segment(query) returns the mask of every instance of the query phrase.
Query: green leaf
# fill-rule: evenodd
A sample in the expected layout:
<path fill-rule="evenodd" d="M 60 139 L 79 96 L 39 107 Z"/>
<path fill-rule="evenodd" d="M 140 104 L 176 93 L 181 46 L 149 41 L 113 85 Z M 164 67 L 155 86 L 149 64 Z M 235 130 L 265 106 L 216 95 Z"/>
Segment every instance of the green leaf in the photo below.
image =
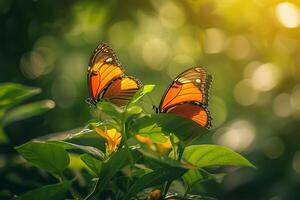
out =
<path fill-rule="evenodd" d="M 4 143 L 8 142 L 8 139 L 5 132 L 4 133 L 3 127 L 0 126 L 0 143 Z"/>
<path fill-rule="evenodd" d="M 137 150 L 143 155 L 145 159 L 149 159 L 155 162 L 160 164 L 161 167 L 174 167 L 188 169 L 197 169 L 197 167 L 192 165 L 188 163 L 182 163 L 170 158 L 171 157 L 165 156 L 167 155 L 162 155 L 157 152 L 151 150 L 143 149 L 142 148 Z"/>
<path fill-rule="evenodd" d="M 149 93 L 154 89 L 155 85 L 144 85 L 142 88 L 137 91 L 133 97 L 128 105 L 128 106 L 132 106 L 133 105 L 138 101 L 145 95 L 148 93 Z"/>
<path fill-rule="evenodd" d="M 42 101 L 31 103 L 24 105 L 18 107 L 10 110 L 4 115 L 2 122 L 3 126 L 5 126 L 13 122 L 19 121 L 27 118 L 41 114 L 50 109 L 54 108 L 55 104 L 52 100 L 44 100 Z"/>
<path fill-rule="evenodd" d="M 102 162 L 99 160 L 88 154 L 84 154 L 80 156 L 81 160 L 82 160 L 98 177 L 101 171 L 102 166 Z"/>
<path fill-rule="evenodd" d="M 134 115 L 139 114 L 144 110 L 139 106 L 132 106 L 127 109 L 127 114 L 130 115 Z"/>
<path fill-rule="evenodd" d="M 20 84 L 12 83 L 1 83 L 0 86 L 0 110 L 2 109 L 6 109 L 21 102 L 22 101 L 33 96 L 34 95 L 38 94 L 42 91 L 38 88 L 28 87 Z"/>
<path fill-rule="evenodd" d="M 175 193 L 174 194 L 170 193 L 167 195 L 166 195 L 165 199 L 169 199 L 184 200 L 217 200 L 216 198 L 212 197 L 205 196 L 192 194 L 183 194 L 185 195 L 181 194 Z"/>
<path fill-rule="evenodd" d="M 127 120 L 135 116 L 138 116 L 141 112 L 142 114 L 143 109 L 139 106 L 134 105 L 132 106 L 127 108 L 125 117 L 126 119 L 124 120 Z"/>
<path fill-rule="evenodd" d="M 113 104 L 109 102 L 105 101 L 100 101 L 99 103 L 98 101 L 97 108 L 98 108 L 105 113 L 111 117 L 117 119 L 121 119 L 122 115 L 122 113 L 123 111 L 119 108 Z"/>
<path fill-rule="evenodd" d="M 223 174 L 212 174 L 202 169 L 197 169 L 195 170 L 188 170 L 188 172 L 183 175 L 185 176 L 182 177 L 186 185 L 188 185 L 190 189 L 195 183 L 202 181 L 211 180 L 215 180 L 219 182 L 221 181 L 226 174 L 222 173 Z"/>
<path fill-rule="evenodd" d="M 246 159 L 244 157 L 228 148 L 222 146 L 214 145 L 193 145 L 185 148 L 185 150 L 183 154 L 183 158 L 187 161 L 199 167 L 217 166 L 220 165 L 228 165 L 241 166 L 254 167 L 254 165 L 252 164 Z"/>
<path fill-rule="evenodd" d="M 156 170 L 145 175 L 140 178 L 133 184 L 124 198 L 125 199 L 129 199 L 135 196 L 136 194 L 144 189 L 162 184 L 166 181 L 172 181 L 182 176 L 187 170 L 182 168 L 172 167 L 167 167 L 169 168 L 164 168 Z"/>
<path fill-rule="evenodd" d="M 70 181 L 66 181 L 64 182 L 63 182 L 56 184 L 47 185 L 42 187 L 25 193 L 15 198 L 17 200 L 54 200 L 52 199 L 61 200 L 66 199 L 65 196 L 65 195 L 67 191 L 70 187 L 71 186 L 71 182 Z"/>
<path fill-rule="evenodd" d="M 30 142 L 17 147 L 16 149 L 26 160 L 36 166 L 51 172 L 58 173 L 62 172 L 62 171 L 68 167 L 70 160 L 69 156 L 65 149 L 55 144 L 50 144 L 38 142 Z"/>
<path fill-rule="evenodd" d="M 145 116 L 136 120 L 132 127 L 132 128 L 131 132 L 137 134 L 141 133 L 145 133 L 147 130 L 151 132 L 151 131 L 156 132 L 163 132 L 166 134 L 174 133 L 181 141 L 189 141 L 199 136 L 201 136 L 208 133 L 209 131 L 193 121 L 182 117 L 170 114 L 162 113 L 160 114 L 154 114 Z"/>
<path fill-rule="evenodd" d="M 140 178 L 140 177 L 153 171 L 152 169 L 145 167 L 144 168 L 138 169 L 132 172 L 131 175 L 133 177 L 135 177 Z"/>
<path fill-rule="evenodd" d="M 88 146 L 80 145 L 68 142 L 62 141 L 47 141 L 48 144 L 55 144 L 67 150 L 71 150 L 76 149 L 82 150 L 82 151 L 90 154 L 102 160 L 106 159 L 105 158 L 105 154 L 100 150 L 94 147 L 90 146 Z"/>
<path fill-rule="evenodd" d="M 101 183 L 97 189 L 98 192 L 101 192 L 105 188 L 108 183 L 117 172 L 125 166 L 129 164 L 129 162 L 128 153 L 126 149 L 119 149 L 119 150 L 112 154 L 112 155 L 110 158 L 110 159 L 103 163 L 101 172 L 99 178 L 101 179 Z"/>
<path fill-rule="evenodd" d="M 161 132 L 149 132 L 151 133 L 146 134 L 148 133 L 138 134 L 144 137 L 148 137 L 149 138 L 155 143 L 164 143 L 168 141 L 168 137 L 164 134 Z"/>

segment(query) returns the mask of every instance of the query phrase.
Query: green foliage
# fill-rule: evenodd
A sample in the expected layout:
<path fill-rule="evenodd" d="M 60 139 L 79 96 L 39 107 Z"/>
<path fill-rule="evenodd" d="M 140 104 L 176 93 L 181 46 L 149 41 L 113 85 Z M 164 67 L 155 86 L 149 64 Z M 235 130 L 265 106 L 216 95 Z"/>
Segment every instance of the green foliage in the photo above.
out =
<path fill-rule="evenodd" d="M 18 198 L 23 199 L 53 198 L 58 199 L 72 196 L 76 199 L 81 198 L 73 189 L 70 180 L 64 175 L 70 169 L 75 170 L 70 162 L 69 153 L 74 157 L 79 158 L 83 161 L 82 165 L 76 165 L 80 170 L 77 174 L 84 174 L 84 169 L 89 169 L 89 175 L 85 175 L 85 180 L 90 183 L 86 189 L 91 192 L 83 199 L 87 200 L 96 198 L 121 199 L 146 199 L 138 196 L 142 194 L 149 196 L 149 189 L 158 188 L 162 199 L 174 195 L 179 199 L 192 199 L 197 196 L 187 194 L 195 184 L 205 180 L 221 180 L 222 174 L 213 174 L 201 168 L 222 165 L 230 165 L 254 167 L 249 161 L 237 153 L 227 148 L 216 145 L 190 145 L 191 140 L 201 137 L 209 132 L 191 120 L 169 114 L 147 114 L 137 103 L 144 95 L 152 91 L 154 85 L 147 85 L 140 89 L 127 106 L 120 108 L 106 101 L 98 102 L 96 110 L 102 113 L 102 118 L 91 120 L 83 130 L 72 133 L 65 133 L 50 135 L 24 144 L 16 148 L 25 160 L 35 166 L 47 171 L 62 183 L 46 186 L 23 194 Z M 180 190 L 173 194 L 168 191 L 174 180 L 184 183 L 186 189 L 185 194 Z M 99 134 L 103 136 L 102 140 L 106 140 L 106 146 L 95 146 L 97 140 L 101 140 Z M 148 142 L 140 142 L 136 139 L 136 135 L 143 136 Z M 172 144 L 172 148 L 163 145 L 168 142 Z M 45 197 L 45 190 L 49 190 L 49 195 Z M 202 195 L 196 198 L 205 199 Z"/>
<path fill-rule="evenodd" d="M 43 113 L 48 110 L 53 108 L 55 104 L 52 100 L 45 100 L 37 102 L 27 104 L 13 108 L 12 107 L 29 98 L 40 93 L 42 91 L 38 88 L 28 87 L 20 84 L 12 83 L 1 83 L 0 86 L 0 142 L 7 142 L 8 139 L 3 129 L 6 126 L 14 122 L 26 119 Z"/>
<path fill-rule="evenodd" d="M 172 181 L 182 176 L 186 171 L 186 169 L 173 167 L 170 167 L 166 168 L 158 169 L 143 176 L 138 179 L 132 186 L 129 190 L 124 199 L 129 199 L 133 197 L 139 192 L 143 190 L 144 188 L 148 188 L 154 186 L 156 186 L 162 184 L 167 181 Z"/>
<path fill-rule="evenodd" d="M 138 119 L 132 128 L 134 133 L 138 134 L 139 133 L 160 133 L 162 132 L 168 135 L 171 133 L 175 134 L 180 140 L 186 143 L 191 141 L 197 137 L 202 136 L 210 132 L 206 129 L 200 126 L 193 121 L 182 117 L 164 113 L 160 113 L 162 114 L 155 114 L 147 115 L 143 117 Z"/>
<path fill-rule="evenodd" d="M 235 152 L 228 148 L 216 145 L 193 145 L 185 148 L 185 150 L 183 154 L 183 158 L 189 162 L 199 167 L 217 166 L 222 165 L 233 165 L 238 166 L 255 167 L 249 161 L 239 154 Z"/>
<path fill-rule="evenodd" d="M 220 182 L 223 178 L 225 175 L 224 173 L 218 174 L 212 174 L 208 172 L 203 169 L 194 169 L 192 170 L 188 170 L 182 177 L 186 186 L 188 189 L 193 187 L 194 185 L 195 184 L 204 181 L 210 180 L 214 180 Z"/>
<path fill-rule="evenodd" d="M 31 103 L 9 110 L 3 118 L 2 122 L 3 126 L 5 126 L 11 123 L 29 118 L 33 116 L 39 115 L 43 113 L 48 110 L 54 106 L 53 101 L 49 100 L 43 100 L 45 101 L 34 102 L 36 103 Z"/>
<path fill-rule="evenodd" d="M 0 110 L 9 108 L 35 95 L 40 93 L 42 91 L 38 88 L 28 87 L 20 84 L 14 83 L 1 83 L 0 86 Z"/>
<path fill-rule="evenodd" d="M 71 183 L 70 181 L 66 181 L 57 184 L 47 185 L 37 189 L 30 191 L 19 196 L 14 199 L 19 200 L 42 200 L 40 199 L 47 200 L 52 200 L 56 199 L 57 200 L 61 200 L 65 199 L 65 195 L 71 185 Z"/>
<path fill-rule="evenodd" d="M 154 89 L 155 85 L 146 85 L 144 86 L 138 91 L 136 93 L 133 97 L 129 104 L 129 107 L 133 105 L 137 102 L 147 94 L 149 93 Z"/>
<path fill-rule="evenodd" d="M 84 154 L 80 156 L 81 160 L 82 160 L 98 177 L 101 171 L 102 166 L 102 162 L 100 161 L 94 157 L 88 154 Z"/>
<path fill-rule="evenodd" d="M 59 174 L 68 167 L 70 161 L 69 156 L 65 149 L 55 144 L 44 143 L 36 142 L 30 142 L 23 145 L 16 148 L 16 149 L 23 157 L 25 159 L 37 167 L 47 170 L 47 171 Z"/>

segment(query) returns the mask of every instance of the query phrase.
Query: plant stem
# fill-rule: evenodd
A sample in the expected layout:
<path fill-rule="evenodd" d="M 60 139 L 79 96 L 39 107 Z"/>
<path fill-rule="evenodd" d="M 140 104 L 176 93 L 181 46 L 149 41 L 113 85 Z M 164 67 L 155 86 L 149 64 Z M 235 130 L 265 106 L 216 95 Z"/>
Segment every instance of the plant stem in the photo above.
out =
<path fill-rule="evenodd" d="M 166 196 L 171 185 L 173 181 L 167 181 L 165 184 L 165 186 L 163 190 L 163 192 L 161 196 L 161 198 Z M 180 145 L 179 146 L 178 153 L 178 157 L 177 161 L 179 161 L 180 163 L 184 150 L 185 147 L 184 147 Z"/>
<path fill-rule="evenodd" d="M 122 124 L 122 136 L 125 146 L 126 149 L 128 153 L 128 156 L 131 168 L 133 165 L 133 158 L 128 144 L 127 137 L 127 131 L 125 117 L 123 117 Z"/>
<path fill-rule="evenodd" d="M 100 183 L 100 179 L 98 179 L 92 190 L 84 199 L 84 200 L 88 200 L 92 199 L 92 197 L 96 194 L 97 190 L 98 187 Z"/>
<path fill-rule="evenodd" d="M 74 199 L 80 199 L 78 195 L 77 193 L 76 195 L 76 193 L 72 186 L 69 188 L 70 195 L 71 194 Z M 60 172 L 59 175 L 61 179 L 61 182 L 65 181 L 69 181 L 68 180 L 64 175 L 63 172 Z"/>

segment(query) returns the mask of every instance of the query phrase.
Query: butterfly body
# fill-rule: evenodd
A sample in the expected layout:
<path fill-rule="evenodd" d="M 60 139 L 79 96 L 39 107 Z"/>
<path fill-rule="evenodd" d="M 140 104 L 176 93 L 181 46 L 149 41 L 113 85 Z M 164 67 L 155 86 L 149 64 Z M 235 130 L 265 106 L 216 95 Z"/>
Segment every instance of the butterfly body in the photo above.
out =
<path fill-rule="evenodd" d="M 104 99 L 109 101 L 113 103 L 118 106 L 122 106 L 126 105 L 138 89 L 142 88 L 142 83 L 137 79 L 133 77 L 129 76 L 125 76 L 125 71 L 119 61 L 113 50 L 105 43 L 102 43 L 97 46 L 92 55 L 89 64 L 87 76 L 89 94 L 90 98 L 86 101 L 94 105 L 98 102 Z"/>
<path fill-rule="evenodd" d="M 181 116 L 192 120 L 204 127 L 210 128 L 212 119 L 209 112 L 208 108 L 208 103 L 209 99 L 208 92 L 212 79 L 211 75 L 208 74 L 204 68 L 199 67 L 195 67 L 187 70 L 177 76 L 168 88 L 165 93 L 161 101 L 159 106 L 156 110 L 156 112 L 163 113 L 169 113 Z"/>

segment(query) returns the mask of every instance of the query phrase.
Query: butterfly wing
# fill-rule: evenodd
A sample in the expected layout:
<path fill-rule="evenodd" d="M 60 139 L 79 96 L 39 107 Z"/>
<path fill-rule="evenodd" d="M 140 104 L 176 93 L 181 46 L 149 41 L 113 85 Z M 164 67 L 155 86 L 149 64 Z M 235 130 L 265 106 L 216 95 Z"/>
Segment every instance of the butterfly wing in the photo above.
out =
<path fill-rule="evenodd" d="M 169 87 L 165 93 L 161 101 L 159 108 L 162 112 L 173 106 L 177 105 L 181 103 L 190 102 L 195 102 L 200 103 L 203 105 L 207 105 L 208 101 L 208 91 L 211 83 L 212 77 L 207 73 L 205 69 L 200 67 L 191 68 L 178 75 Z"/>
<path fill-rule="evenodd" d="M 101 42 L 95 50 L 90 60 L 88 71 L 87 80 L 88 78 L 88 88 L 91 102 L 97 102 L 99 98 L 100 95 L 109 84 L 114 80 L 123 76 L 124 74 L 124 70 L 118 60 L 115 54 L 111 48 L 106 44 Z"/>
<path fill-rule="evenodd" d="M 212 119 L 211 118 L 210 113 L 207 108 L 202 106 L 202 105 L 194 103 L 184 103 L 172 107 L 165 112 L 173 114 L 180 116 L 190 119 L 194 121 L 202 126 L 206 128 L 210 128 Z"/>
<path fill-rule="evenodd" d="M 209 128 L 211 127 L 211 122 L 212 120 L 209 112 L 207 108 L 208 102 L 208 92 L 212 79 L 212 77 L 207 73 L 205 69 L 200 67 L 191 68 L 178 75 L 169 87 L 165 93 L 161 101 L 159 108 L 160 112 L 170 113 L 184 117 L 192 120 L 204 127 Z"/>
<path fill-rule="evenodd" d="M 103 98 L 109 101 L 118 106 L 124 106 L 131 100 L 134 95 L 142 86 L 141 82 L 137 79 L 133 77 L 125 76 L 127 77 L 123 77 L 119 78 L 112 82 L 104 92 L 102 98 Z"/>

